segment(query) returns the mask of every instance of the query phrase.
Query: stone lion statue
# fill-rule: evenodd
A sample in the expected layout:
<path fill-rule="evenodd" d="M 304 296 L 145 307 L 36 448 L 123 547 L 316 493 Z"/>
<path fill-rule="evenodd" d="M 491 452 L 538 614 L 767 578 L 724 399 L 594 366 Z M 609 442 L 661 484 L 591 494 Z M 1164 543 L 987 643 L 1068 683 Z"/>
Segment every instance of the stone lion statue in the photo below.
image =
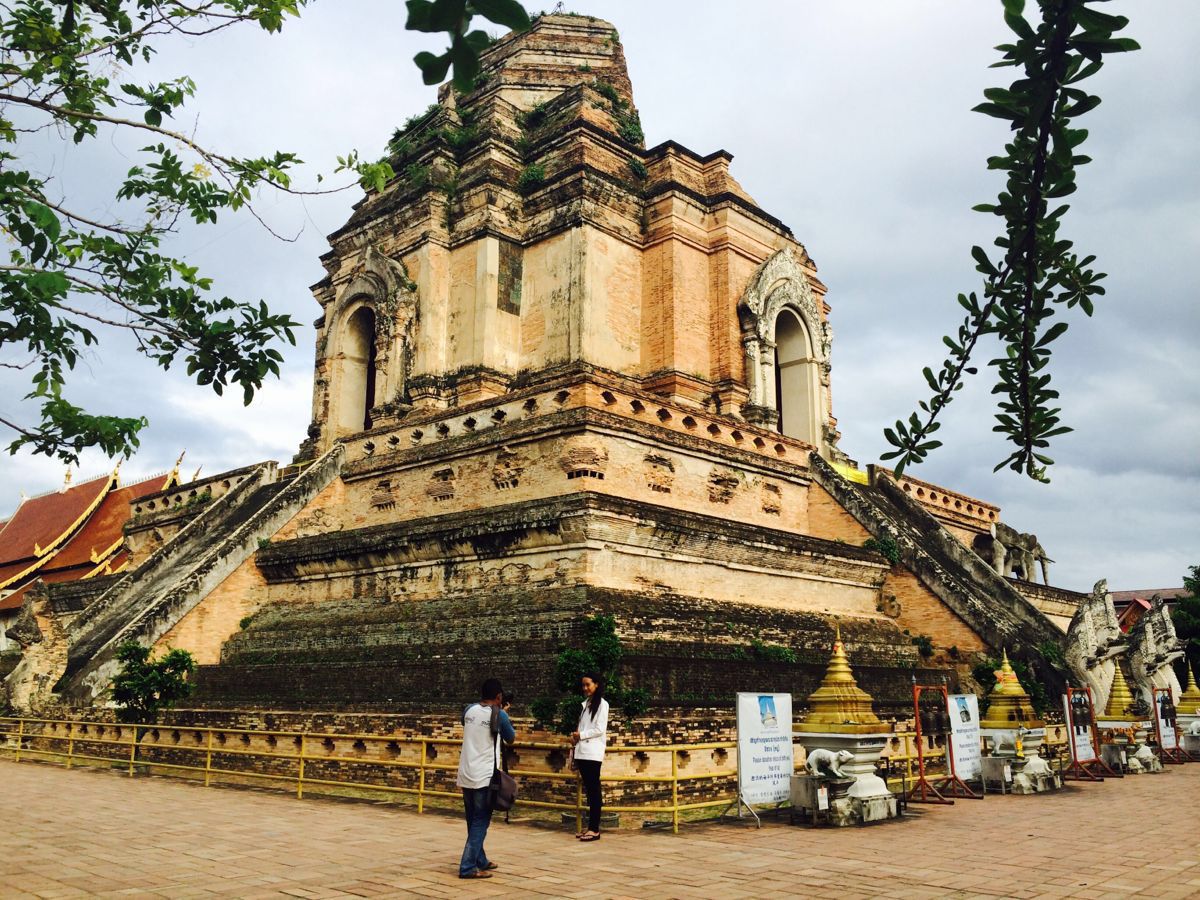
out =
<path fill-rule="evenodd" d="M 810 775 L 814 777 L 826 777 L 845 778 L 849 776 L 841 770 L 841 765 L 854 759 L 852 752 L 844 750 L 833 752 L 829 750 L 817 748 L 807 754 L 805 765 Z"/>
<path fill-rule="evenodd" d="M 1187 735 L 1192 736 L 1200 737 L 1200 719 L 1196 719 L 1189 724 L 1186 733 Z"/>

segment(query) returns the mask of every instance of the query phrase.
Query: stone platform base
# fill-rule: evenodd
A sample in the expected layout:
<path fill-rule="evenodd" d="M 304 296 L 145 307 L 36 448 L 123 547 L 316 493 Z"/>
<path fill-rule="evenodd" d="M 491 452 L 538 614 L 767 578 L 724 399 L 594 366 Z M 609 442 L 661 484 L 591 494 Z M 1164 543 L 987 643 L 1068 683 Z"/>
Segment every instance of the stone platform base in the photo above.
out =
<path fill-rule="evenodd" d="M 869 797 L 850 796 L 850 791 L 856 782 L 855 778 L 826 778 L 807 775 L 797 775 L 792 777 L 791 796 L 795 817 L 814 822 L 822 822 L 838 827 L 869 824 L 897 817 L 897 806 L 895 798 L 891 794 Z M 817 792 L 823 787 L 828 790 L 828 809 L 821 810 Z"/>

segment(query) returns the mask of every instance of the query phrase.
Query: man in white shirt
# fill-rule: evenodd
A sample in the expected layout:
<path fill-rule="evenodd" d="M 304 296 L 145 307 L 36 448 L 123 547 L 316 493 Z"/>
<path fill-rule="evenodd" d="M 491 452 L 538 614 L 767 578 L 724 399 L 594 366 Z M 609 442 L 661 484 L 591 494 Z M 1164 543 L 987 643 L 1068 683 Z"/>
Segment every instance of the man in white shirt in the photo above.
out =
<path fill-rule="evenodd" d="M 490 878 L 497 865 L 487 859 L 483 846 L 492 815 L 489 786 L 500 760 L 500 739 L 509 742 L 515 741 L 515 731 L 506 712 L 501 709 L 503 690 L 499 680 L 490 677 L 482 685 L 480 701 L 468 707 L 463 715 L 463 740 L 456 784 L 462 789 L 467 827 L 467 839 L 460 865 L 459 878 Z M 493 714 L 496 718 L 496 731 L 492 727 Z"/>

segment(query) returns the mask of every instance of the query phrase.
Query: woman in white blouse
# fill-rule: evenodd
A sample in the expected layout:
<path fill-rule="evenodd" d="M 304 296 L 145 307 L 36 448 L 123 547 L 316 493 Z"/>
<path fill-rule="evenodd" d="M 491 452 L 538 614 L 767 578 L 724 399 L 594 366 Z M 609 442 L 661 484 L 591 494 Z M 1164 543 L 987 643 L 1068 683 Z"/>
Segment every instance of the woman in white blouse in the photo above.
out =
<path fill-rule="evenodd" d="M 587 830 L 577 835 L 580 841 L 594 841 L 600 839 L 601 799 L 600 772 L 606 747 L 609 704 L 603 697 L 604 687 L 603 679 L 597 674 L 590 673 L 581 677 L 581 687 L 586 699 L 583 701 L 577 729 L 571 735 L 575 763 L 582 779 L 589 807 L 588 824 Z"/>

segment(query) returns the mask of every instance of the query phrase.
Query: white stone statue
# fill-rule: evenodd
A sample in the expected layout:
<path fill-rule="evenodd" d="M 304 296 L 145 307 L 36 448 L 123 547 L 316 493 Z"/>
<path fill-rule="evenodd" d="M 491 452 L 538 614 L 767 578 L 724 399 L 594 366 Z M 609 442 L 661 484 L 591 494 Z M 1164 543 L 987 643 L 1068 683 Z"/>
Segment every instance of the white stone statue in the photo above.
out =
<path fill-rule="evenodd" d="M 1095 709 L 1104 711 L 1114 678 L 1115 659 L 1128 649 L 1128 640 L 1121 631 L 1106 580 L 1102 579 L 1096 583 L 1090 596 L 1080 602 L 1069 626 L 1065 650 L 1066 661 L 1080 682 L 1090 687 Z"/>
<path fill-rule="evenodd" d="M 1162 598 L 1156 595 L 1152 600 L 1151 607 L 1131 628 L 1128 637 L 1130 644 L 1129 658 L 1131 679 L 1143 696 L 1150 697 L 1152 687 L 1169 687 L 1176 698 L 1182 693 L 1182 688 L 1171 664 L 1184 656 L 1184 648 L 1176 633 L 1173 622 Z"/>
<path fill-rule="evenodd" d="M 835 752 L 819 748 L 811 751 L 807 754 L 805 765 L 810 775 L 814 777 L 826 777 L 845 778 L 850 777 L 840 769 L 842 764 L 854 760 L 854 754 L 846 750 L 842 750 Z"/>
<path fill-rule="evenodd" d="M 1200 737 L 1200 719 L 1195 719 L 1189 724 L 1185 733 L 1189 736 Z"/>

